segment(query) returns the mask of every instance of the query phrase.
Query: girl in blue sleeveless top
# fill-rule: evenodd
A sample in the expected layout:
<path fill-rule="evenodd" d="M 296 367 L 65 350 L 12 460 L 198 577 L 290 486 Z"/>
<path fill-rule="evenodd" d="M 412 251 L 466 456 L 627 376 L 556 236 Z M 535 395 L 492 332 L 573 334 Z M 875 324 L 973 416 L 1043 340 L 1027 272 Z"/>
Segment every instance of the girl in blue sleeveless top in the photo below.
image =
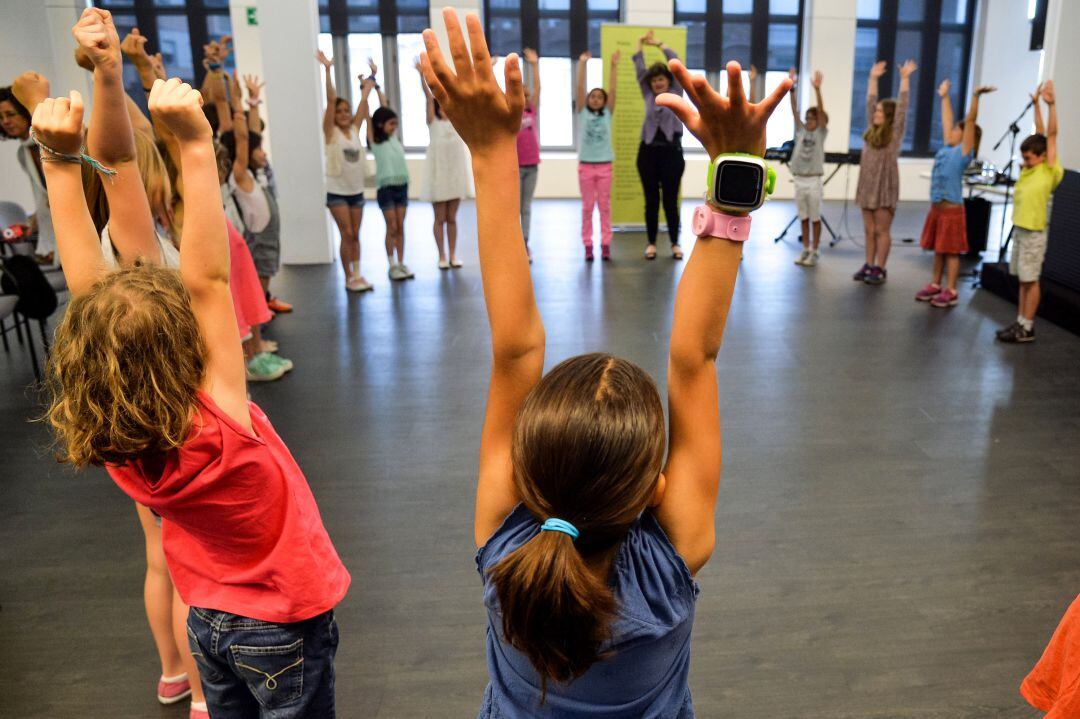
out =
<path fill-rule="evenodd" d="M 444 11 L 453 71 L 430 30 L 426 30 L 422 68 L 429 87 L 473 155 L 481 270 L 492 336 L 493 366 L 481 450 L 474 530 L 488 616 L 487 655 L 490 681 L 483 699 L 480 717 L 693 717 L 688 681 L 690 638 L 698 589 L 693 576 L 705 565 L 715 545 L 714 514 L 722 459 L 715 363 L 741 257 L 741 242 L 701 237 L 684 272 L 676 299 L 669 367 L 670 448 L 665 461 L 664 413 L 657 387 L 643 369 L 605 353 L 568 358 L 544 376 L 545 334 L 533 293 L 518 215 L 516 136 L 525 102 L 519 60 L 513 53 L 506 60 L 505 94 L 498 86 L 479 20 L 471 13 L 467 18 L 471 54 L 454 11 Z M 737 62 L 729 65 L 730 98 L 719 97 L 702 77 L 692 77 L 679 62 L 670 67 L 698 109 L 681 97 L 662 96 L 657 101 L 675 111 L 713 156 L 728 152 L 764 153 L 766 120 L 791 86 L 786 80 L 760 105 L 745 100 Z"/>

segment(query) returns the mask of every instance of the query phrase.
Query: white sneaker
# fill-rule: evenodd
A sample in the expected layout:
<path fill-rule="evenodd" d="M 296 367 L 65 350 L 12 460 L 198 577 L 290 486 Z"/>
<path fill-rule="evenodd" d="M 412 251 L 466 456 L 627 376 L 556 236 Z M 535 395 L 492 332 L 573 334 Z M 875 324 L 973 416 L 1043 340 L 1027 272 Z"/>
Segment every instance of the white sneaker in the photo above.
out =
<path fill-rule="evenodd" d="M 800 266 L 806 266 L 811 253 L 807 250 L 804 249 L 798 258 L 793 263 Z"/>
<path fill-rule="evenodd" d="M 403 272 L 402 265 L 394 264 L 389 267 L 388 276 L 391 281 L 402 281 L 407 279 L 407 275 Z"/>
<path fill-rule="evenodd" d="M 346 289 L 347 291 L 360 293 L 373 290 L 373 285 L 361 276 L 357 276 L 346 282 Z"/>
<path fill-rule="evenodd" d="M 403 263 L 399 264 L 399 268 L 403 275 L 403 279 L 411 279 L 415 278 L 415 274 Z"/>
<path fill-rule="evenodd" d="M 447 260 L 443 259 L 438 261 L 438 268 L 441 270 L 446 270 L 450 269 L 450 264 Z"/>
<path fill-rule="evenodd" d="M 809 253 L 807 257 L 803 263 L 804 266 L 808 267 L 812 267 L 817 265 L 819 259 L 819 255 L 818 251 L 814 250 Z"/>

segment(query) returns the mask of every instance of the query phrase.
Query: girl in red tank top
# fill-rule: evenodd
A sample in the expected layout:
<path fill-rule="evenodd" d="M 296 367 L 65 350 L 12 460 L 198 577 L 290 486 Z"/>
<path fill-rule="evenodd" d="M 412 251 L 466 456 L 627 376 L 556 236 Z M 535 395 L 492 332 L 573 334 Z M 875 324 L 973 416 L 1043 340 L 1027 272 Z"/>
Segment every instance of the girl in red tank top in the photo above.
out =
<path fill-rule="evenodd" d="M 65 275 L 73 298 L 58 331 L 48 370 L 52 401 L 48 414 L 67 463 L 104 466 L 122 491 L 163 518 L 163 545 L 175 586 L 191 609 L 187 630 L 213 717 L 249 716 L 272 708 L 276 717 L 333 716 L 337 629 L 332 612 L 351 581 L 328 536 L 303 473 L 262 411 L 247 399 L 245 368 L 229 284 L 229 251 L 210 128 L 201 110 L 201 93 L 177 79 L 156 80 L 148 102 L 152 116 L 176 137 L 186 190 L 179 271 L 147 264 L 107 274 L 81 189 L 82 101 L 78 93 L 40 103 L 32 123 L 41 148 Z"/>

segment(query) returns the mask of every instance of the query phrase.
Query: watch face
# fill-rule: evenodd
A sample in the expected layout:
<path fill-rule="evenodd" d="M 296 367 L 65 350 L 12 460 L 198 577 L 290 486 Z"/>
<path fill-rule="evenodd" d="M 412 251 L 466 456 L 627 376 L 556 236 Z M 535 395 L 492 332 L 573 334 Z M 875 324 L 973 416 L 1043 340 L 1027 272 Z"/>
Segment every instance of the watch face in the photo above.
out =
<path fill-rule="evenodd" d="M 727 160 L 718 166 L 714 187 L 714 195 L 717 203 L 724 206 L 753 209 L 759 206 L 763 193 L 765 181 L 765 172 L 761 165 L 737 160 Z"/>

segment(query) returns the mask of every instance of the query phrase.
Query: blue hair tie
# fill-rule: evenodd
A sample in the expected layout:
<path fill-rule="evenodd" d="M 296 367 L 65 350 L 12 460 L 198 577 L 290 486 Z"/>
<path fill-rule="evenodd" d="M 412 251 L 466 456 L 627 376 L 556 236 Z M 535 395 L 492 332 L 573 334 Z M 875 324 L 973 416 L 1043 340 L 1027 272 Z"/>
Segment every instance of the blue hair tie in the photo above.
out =
<path fill-rule="evenodd" d="M 579 537 L 579 531 L 574 525 L 567 521 L 556 518 L 549 518 L 540 527 L 541 531 L 551 531 L 560 532 L 568 535 L 575 540 Z"/>

